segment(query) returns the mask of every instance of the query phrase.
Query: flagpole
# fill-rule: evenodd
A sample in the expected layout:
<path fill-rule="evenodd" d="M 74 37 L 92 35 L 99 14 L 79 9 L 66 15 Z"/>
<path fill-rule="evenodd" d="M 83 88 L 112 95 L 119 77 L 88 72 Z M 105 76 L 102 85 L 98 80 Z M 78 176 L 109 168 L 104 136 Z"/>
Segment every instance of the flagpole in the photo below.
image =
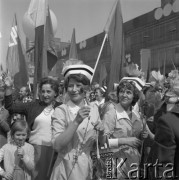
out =
<path fill-rule="evenodd" d="M 175 70 L 177 70 L 177 69 L 172 59 L 170 59 Z"/>
<path fill-rule="evenodd" d="M 100 51 L 97 58 L 96 64 L 95 64 L 93 76 L 92 75 L 91 82 L 92 82 L 96 69 L 101 55 L 104 45 L 105 42 L 107 37 L 107 32 L 105 35 L 101 46 Z"/>
<path fill-rule="evenodd" d="M 28 86 L 31 93 L 32 92 L 30 82 L 28 82 Z"/>

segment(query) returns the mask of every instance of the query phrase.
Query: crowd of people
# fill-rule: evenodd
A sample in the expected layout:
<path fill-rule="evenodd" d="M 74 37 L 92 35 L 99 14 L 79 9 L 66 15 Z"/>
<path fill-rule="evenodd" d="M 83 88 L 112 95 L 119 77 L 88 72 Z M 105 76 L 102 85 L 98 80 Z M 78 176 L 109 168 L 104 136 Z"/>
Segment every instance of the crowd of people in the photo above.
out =
<path fill-rule="evenodd" d="M 64 80 L 59 81 L 51 77 L 42 78 L 39 83 L 38 98 L 33 98 L 28 88 L 23 86 L 20 90 L 18 98 L 14 94 L 12 78 L 7 73 L 1 72 L 0 79 L 0 172 L 0 178 L 4 180 L 76 180 L 125 179 L 179 179 L 179 130 L 179 73 L 176 69 L 166 77 L 155 71 L 151 72 L 150 83 L 146 83 L 140 76 L 124 77 L 116 84 L 111 92 L 108 91 L 107 86 L 100 86 L 97 82 L 90 84 L 94 71 L 90 66 L 86 65 L 81 61 L 76 61 L 76 64 L 65 64 L 62 72 Z"/>

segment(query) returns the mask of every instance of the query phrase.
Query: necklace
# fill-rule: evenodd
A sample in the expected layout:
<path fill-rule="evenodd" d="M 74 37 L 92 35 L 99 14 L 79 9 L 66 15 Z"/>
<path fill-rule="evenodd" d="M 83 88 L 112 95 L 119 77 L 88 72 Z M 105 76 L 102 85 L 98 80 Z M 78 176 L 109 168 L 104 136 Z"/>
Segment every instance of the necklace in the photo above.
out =
<path fill-rule="evenodd" d="M 46 116 L 48 116 L 54 108 L 54 106 L 55 105 L 51 104 L 50 105 L 46 107 L 43 111 Z"/>

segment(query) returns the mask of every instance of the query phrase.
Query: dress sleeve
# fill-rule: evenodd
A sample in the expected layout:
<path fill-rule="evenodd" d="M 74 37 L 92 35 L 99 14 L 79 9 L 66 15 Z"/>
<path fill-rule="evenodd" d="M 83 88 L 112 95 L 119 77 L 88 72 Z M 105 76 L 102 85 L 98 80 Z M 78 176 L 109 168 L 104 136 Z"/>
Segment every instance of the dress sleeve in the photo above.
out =
<path fill-rule="evenodd" d="M 3 115 L 1 116 L 0 114 L 0 126 L 3 130 L 4 132 L 8 132 L 10 129 L 8 122 L 9 112 L 6 110 L 5 110 Z"/>
<path fill-rule="evenodd" d="M 4 158 L 4 149 L 2 147 L 0 150 L 0 162 L 2 162 Z M 3 168 L 1 166 L 0 169 L 0 175 L 1 177 L 4 172 L 5 172 Z"/>
<path fill-rule="evenodd" d="M 56 137 L 57 137 L 63 132 L 64 132 L 67 127 L 66 111 L 65 111 L 64 107 L 60 106 L 58 106 L 55 110 L 52 116 L 52 143 L 54 147 L 54 144 L 58 144 L 58 142 L 56 142 Z M 56 149 L 55 146 L 54 148 Z"/>
<path fill-rule="evenodd" d="M 5 107 L 9 112 L 10 114 L 17 113 L 27 115 L 29 107 L 31 106 L 33 102 L 24 103 L 22 102 L 14 103 L 12 99 L 12 95 L 8 95 L 10 96 L 5 96 Z"/>
<path fill-rule="evenodd" d="M 107 109 L 107 110 L 104 115 L 103 118 L 102 122 L 104 123 L 105 133 L 105 134 L 109 134 L 114 131 L 116 119 L 116 112 L 114 106 L 111 104 L 110 104 Z"/>

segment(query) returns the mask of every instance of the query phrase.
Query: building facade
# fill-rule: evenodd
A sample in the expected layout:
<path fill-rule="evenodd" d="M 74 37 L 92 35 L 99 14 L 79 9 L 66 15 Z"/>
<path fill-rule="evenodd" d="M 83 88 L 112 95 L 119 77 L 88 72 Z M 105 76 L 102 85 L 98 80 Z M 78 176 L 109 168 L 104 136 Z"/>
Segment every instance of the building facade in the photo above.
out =
<path fill-rule="evenodd" d="M 148 60 L 150 64 L 149 66 L 150 70 L 159 70 L 165 74 L 169 72 L 173 69 L 179 67 L 179 5 L 178 1 L 172 0 L 161 0 L 161 7 L 157 8 L 150 12 L 136 18 L 125 23 L 124 24 L 125 50 L 125 56 L 130 55 L 132 62 L 136 63 L 140 66 L 147 59 L 141 59 L 141 51 L 147 49 L 150 53 L 150 57 Z M 102 42 L 104 37 L 104 33 L 100 33 L 100 34 L 85 40 L 77 44 L 77 49 L 79 58 L 92 67 L 94 67 L 97 59 Z M 94 79 L 95 81 L 99 81 L 100 73 L 100 68 L 102 64 L 105 65 L 108 75 L 110 71 L 111 53 L 109 42 L 110 41 L 106 41 L 97 68 Z M 59 61 L 68 59 L 69 47 L 60 51 Z M 60 72 L 63 67 L 58 67 L 58 72 Z"/>

